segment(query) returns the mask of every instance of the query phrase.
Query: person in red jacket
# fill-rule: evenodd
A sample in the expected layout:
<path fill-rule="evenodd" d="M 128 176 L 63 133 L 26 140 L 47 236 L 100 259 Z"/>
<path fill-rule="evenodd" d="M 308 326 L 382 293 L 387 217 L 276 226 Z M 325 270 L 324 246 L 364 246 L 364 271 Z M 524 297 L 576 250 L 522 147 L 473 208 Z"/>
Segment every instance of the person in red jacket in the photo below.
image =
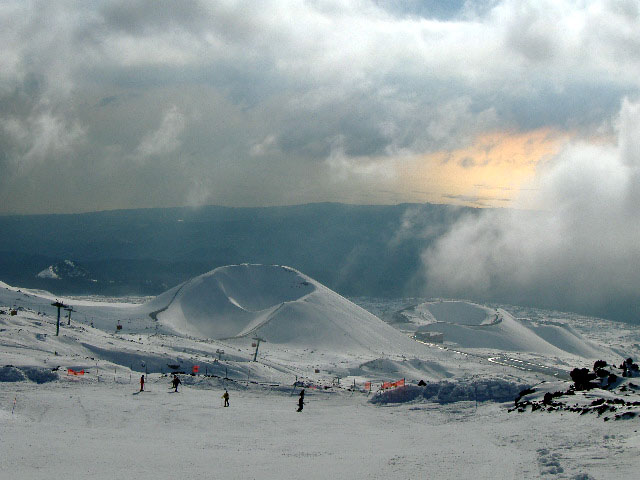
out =
<path fill-rule="evenodd" d="M 143 374 L 140 378 L 140 392 L 143 392 L 144 390 L 144 383 L 145 381 L 144 376 Z"/>

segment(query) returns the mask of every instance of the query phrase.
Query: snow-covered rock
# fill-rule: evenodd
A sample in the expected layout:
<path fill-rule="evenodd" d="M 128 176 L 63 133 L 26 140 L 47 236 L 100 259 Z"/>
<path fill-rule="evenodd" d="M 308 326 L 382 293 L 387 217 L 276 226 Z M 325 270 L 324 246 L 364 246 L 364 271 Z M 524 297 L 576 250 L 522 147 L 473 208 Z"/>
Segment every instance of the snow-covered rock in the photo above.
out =
<path fill-rule="evenodd" d="M 435 402 L 443 404 L 464 401 L 475 401 L 482 402 L 486 401 L 503 402 L 512 401 L 520 391 L 530 386 L 521 382 L 508 381 L 497 378 L 480 378 L 478 379 L 462 379 L 455 381 L 430 382 L 423 386 L 409 385 L 381 392 L 372 397 L 371 403 L 383 405 L 390 404 L 423 401 Z"/>
<path fill-rule="evenodd" d="M 88 276 L 88 271 L 83 267 L 70 260 L 65 260 L 52 265 L 51 265 L 39 272 L 35 277 L 46 279 L 59 280 L 65 278 L 67 279 L 72 278 L 84 278 Z"/>

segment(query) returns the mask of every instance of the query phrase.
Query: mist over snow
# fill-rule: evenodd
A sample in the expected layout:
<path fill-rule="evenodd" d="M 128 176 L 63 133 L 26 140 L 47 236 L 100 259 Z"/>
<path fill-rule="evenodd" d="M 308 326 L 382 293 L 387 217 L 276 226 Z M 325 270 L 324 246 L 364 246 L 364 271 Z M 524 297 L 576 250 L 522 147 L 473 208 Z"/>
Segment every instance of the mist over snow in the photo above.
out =
<path fill-rule="evenodd" d="M 636 322 L 640 321 L 640 119 L 640 103 L 625 99 L 616 120 L 617 140 L 614 145 L 604 141 L 598 144 L 580 142 L 570 143 L 553 159 L 540 167 L 534 185 L 520 197 L 516 209 L 483 211 L 478 215 L 465 215 L 459 220 L 423 254 L 428 293 L 498 300 L 520 304 L 530 304 L 589 313 Z"/>

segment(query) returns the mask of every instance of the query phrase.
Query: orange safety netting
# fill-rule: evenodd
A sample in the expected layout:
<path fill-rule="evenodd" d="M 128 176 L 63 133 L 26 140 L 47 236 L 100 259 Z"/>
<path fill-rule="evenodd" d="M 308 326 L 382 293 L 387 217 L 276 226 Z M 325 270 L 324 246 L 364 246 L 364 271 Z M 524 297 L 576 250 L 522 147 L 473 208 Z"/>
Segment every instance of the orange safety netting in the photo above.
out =
<path fill-rule="evenodd" d="M 388 389 L 393 388 L 400 387 L 405 385 L 405 380 L 404 378 L 394 382 L 383 382 L 381 388 L 382 389 Z"/>
<path fill-rule="evenodd" d="M 68 371 L 68 375 L 84 375 L 85 373 L 84 369 L 79 371 L 75 371 L 75 370 L 69 368 Z"/>

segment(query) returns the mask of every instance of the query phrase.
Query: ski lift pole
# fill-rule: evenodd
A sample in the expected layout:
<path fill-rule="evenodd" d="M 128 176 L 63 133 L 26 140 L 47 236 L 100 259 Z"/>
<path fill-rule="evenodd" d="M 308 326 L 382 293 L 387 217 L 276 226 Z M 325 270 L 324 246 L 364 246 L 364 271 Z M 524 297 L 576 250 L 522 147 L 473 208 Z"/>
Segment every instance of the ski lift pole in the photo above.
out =
<path fill-rule="evenodd" d="M 253 340 L 256 340 L 255 346 L 255 350 L 253 359 L 254 363 L 257 359 L 257 357 L 259 346 L 261 341 L 265 341 L 265 340 L 259 337 L 254 337 Z"/>
<path fill-rule="evenodd" d="M 61 308 L 68 308 L 68 306 L 56 300 L 57 301 L 51 304 L 51 305 L 55 307 L 57 307 L 57 315 L 56 332 L 56 336 L 59 336 L 60 318 L 60 312 Z"/>
<path fill-rule="evenodd" d="M 76 311 L 72 308 L 74 307 L 68 307 L 64 309 L 68 312 L 68 321 L 67 325 L 70 325 L 71 317 L 71 313 Z"/>

